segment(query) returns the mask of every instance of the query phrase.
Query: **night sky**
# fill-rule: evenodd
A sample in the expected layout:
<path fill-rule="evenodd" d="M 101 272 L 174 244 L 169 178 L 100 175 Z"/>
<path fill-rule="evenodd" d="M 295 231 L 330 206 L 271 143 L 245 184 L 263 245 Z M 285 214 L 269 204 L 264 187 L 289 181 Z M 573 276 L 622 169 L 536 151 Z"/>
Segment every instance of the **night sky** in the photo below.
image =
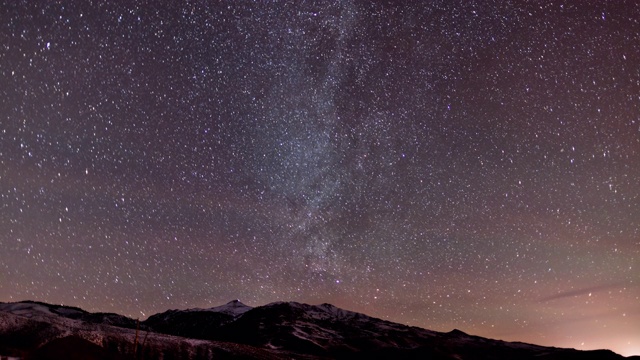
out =
<path fill-rule="evenodd" d="M 640 353 L 640 3 L 633 1 L 456 1 L 394 2 L 174 1 L 58 2 L 44 1 L 2 1 L 0 12 L 0 301 L 39 300 L 142 318 L 168 309 L 218 306 L 236 298 L 253 307 L 280 300 L 331 304 L 385 319 L 440 331 L 458 329 L 481 336 L 581 349 L 608 348 L 625 355 Z"/>

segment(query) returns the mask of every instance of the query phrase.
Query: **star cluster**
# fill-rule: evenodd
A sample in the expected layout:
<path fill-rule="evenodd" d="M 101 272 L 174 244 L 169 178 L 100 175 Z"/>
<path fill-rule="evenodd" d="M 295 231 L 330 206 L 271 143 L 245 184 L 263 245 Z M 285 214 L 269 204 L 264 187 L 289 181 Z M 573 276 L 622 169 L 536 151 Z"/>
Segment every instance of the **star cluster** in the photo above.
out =
<path fill-rule="evenodd" d="M 395 4 L 380 1 L 293 2 L 205 1 L 74 2 L 14 1 L 0 6 L 0 301 L 38 300 L 143 317 L 171 308 L 210 307 L 238 298 L 253 306 L 279 300 L 332 304 L 382 318 L 441 331 L 457 328 L 481 336 L 587 349 L 607 347 L 624 354 L 640 354 L 640 7 L 633 1 L 598 2 L 586 1 L 437 1 Z"/>

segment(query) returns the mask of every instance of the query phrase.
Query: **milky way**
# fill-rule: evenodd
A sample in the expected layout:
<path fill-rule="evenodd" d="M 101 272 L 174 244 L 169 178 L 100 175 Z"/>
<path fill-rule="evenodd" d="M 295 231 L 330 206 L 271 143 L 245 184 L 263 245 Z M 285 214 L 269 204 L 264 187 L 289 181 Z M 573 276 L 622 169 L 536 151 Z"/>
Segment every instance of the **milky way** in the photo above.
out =
<path fill-rule="evenodd" d="M 0 6 L 0 301 L 36 300 L 77 306 L 93 311 L 111 311 L 142 318 L 167 309 L 215 306 L 237 298 L 254 307 L 278 300 L 323 303 L 429 329 L 447 331 L 456 328 L 482 336 L 583 349 L 610 348 L 623 354 L 640 354 L 640 7 L 633 1 L 586 2 L 470 1 L 435 1 L 391 5 L 386 2 L 217 2 L 209 1 L 89 2 L 9 1 Z"/>

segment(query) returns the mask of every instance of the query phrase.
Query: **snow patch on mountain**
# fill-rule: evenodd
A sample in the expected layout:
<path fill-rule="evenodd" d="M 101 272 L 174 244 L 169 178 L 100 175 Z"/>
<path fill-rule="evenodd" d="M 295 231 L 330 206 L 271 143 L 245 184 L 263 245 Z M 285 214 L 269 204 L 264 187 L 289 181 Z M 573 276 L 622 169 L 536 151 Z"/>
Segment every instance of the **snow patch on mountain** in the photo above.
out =
<path fill-rule="evenodd" d="M 233 317 L 237 317 L 254 308 L 244 304 L 238 300 L 234 300 L 222 305 L 210 308 L 192 308 L 184 310 L 170 310 L 170 312 L 187 312 L 185 313 L 194 312 L 212 312 L 225 314 Z"/>
<path fill-rule="evenodd" d="M 52 312 L 51 312 L 49 307 L 37 303 L 27 302 L 22 302 L 18 303 L 4 303 L 0 304 L 0 311 L 2 311 L 16 315 L 27 317 L 32 317 L 37 313 L 41 314 L 56 315 Z"/>
<path fill-rule="evenodd" d="M 21 301 L 23 302 L 11 303 L 0 303 L 0 311 L 22 316 L 30 318 L 36 316 L 54 316 L 59 315 L 64 317 L 75 318 L 88 313 L 85 311 L 78 308 L 61 305 L 54 305 L 31 301 Z"/>
<path fill-rule="evenodd" d="M 236 317 L 242 315 L 253 308 L 244 304 L 238 300 L 235 300 L 223 305 L 207 309 L 205 309 L 209 311 L 222 313 L 230 315 Z"/>
<path fill-rule="evenodd" d="M 368 316 L 355 312 L 338 308 L 330 304 L 325 303 L 320 305 L 312 305 L 295 302 L 274 302 L 264 306 L 264 307 L 285 306 L 301 311 L 306 319 L 323 320 L 346 320 L 360 318 L 369 318 Z"/>

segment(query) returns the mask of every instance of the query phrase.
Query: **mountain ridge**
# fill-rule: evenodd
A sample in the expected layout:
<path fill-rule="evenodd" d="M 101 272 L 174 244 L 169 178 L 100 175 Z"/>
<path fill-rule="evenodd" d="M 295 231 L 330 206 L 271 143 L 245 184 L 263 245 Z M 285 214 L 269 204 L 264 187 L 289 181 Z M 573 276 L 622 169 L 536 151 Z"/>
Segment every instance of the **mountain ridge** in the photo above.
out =
<path fill-rule="evenodd" d="M 78 343 L 84 345 L 78 347 L 98 352 L 93 344 L 102 348 L 109 358 L 128 358 L 149 359 L 159 356 L 188 360 L 218 358 L 274 359 L 285 358 L 325 359 L 363 357 L 381 359 L 385 358 L 484 359 L 595 359 L 610 360 L 628 359 L 639 360 L 638 356 L 626 358 L 609 350 L 583 351 L 490 339 L 468 334 L 457 329 L 444 333 L 387 321 L 325 303 L 318 305 L 281 301 L 255 307 L 248 306 L 236 299 L 223 305 L 202 309 L 169 310 L 155 314 L 140 322 L 122 315 L 111 313 L 92 313 L 73 306 L 54 305 L 36 301 L 24 301 L 12 303 L 0 303 L 0 355 L 41 354 L 58 343 Z"/>

